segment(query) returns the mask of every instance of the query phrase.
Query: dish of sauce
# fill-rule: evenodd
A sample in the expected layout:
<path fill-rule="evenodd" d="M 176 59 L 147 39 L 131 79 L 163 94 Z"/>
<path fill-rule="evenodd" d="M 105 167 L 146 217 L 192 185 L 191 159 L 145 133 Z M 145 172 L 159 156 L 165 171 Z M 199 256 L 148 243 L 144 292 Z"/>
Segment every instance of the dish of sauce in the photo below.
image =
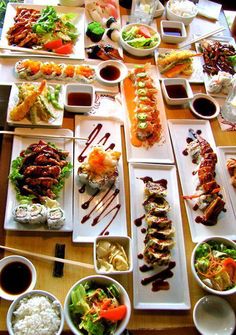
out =
<path fill-rule="evenodd" d="M 73 106 L 91 106 L 92 102 L 92 96 L 90 93 L 84 92 L 71 92 L 69 93 L 68 94 L 68 105 Z"/>
<path fill-rule="evenodd" d="M 177 28 L 169 27 L 163 27 L 163 30 L 164 34 L 172 36 L 182 36 L 182 34 L 181 29 Z"/>
<path fill-rule="evenodd" d="M 17 295 L 22 293 L 27 290 L 31 283 L 32 278 L 32 274 L 31 271 L 27 265 L 21 262 L 17 261 L 16 261 L 5 265 L 1 271 L 0 274 L 0 285 L 2 290 L 9 294 Z"/>
<path fill-rule="evenodd" d="M 111 81 L 117 80 L 120 76 L 120 71 L 116 66 L 110 65 L 108 65 L 104 67 L 100 70 L 100 75 L 104 80 Z"/>
<path fill-rule="evenodd" d="M 214 115 L 216 111 L 216 107 L 214 103 L 208 99 L 201 97 L 203 98 L 198 98 L 194 100 L 193 105 L 193 106 L 197 113 L 203 116 L 209 116 L 207 117 Z"/>
<path fill-rule="evenodd" d="M 182 98 L 186 98 L 188 97 L 187 92 L 184 86 L 185 85 L 178 84 L 175 84 L 171 85 L 166 85 L 166 90 L 169 97 L 175 99 Z"/>

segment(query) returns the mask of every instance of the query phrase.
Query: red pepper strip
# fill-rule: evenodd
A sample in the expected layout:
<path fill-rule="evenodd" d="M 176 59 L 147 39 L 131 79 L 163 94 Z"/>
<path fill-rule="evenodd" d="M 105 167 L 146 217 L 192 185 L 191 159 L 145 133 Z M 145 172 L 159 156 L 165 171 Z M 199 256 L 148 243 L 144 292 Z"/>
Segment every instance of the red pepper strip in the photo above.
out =
<path fill-rule="evenodd" d="M 188 200 L 189 200 L 200 197 L 202 195 L 204 195 L 204 193 L 200 194 L 198 194 L 187 196 L 183 196 L 183 199 Z M 215 189 L 209 194 L 214 194 L 219 192 L 221 188 L 219 187 Z"/>
<path fill-rule="evenodd" d="M 114 322 L 124 319 L 125 315 L 126 315 L 127 309 L 126 305 L 121 305 L 119 306 L 111 309 L 105 310 L 101 310 L 99 315 L 100 317 L 111 321 Z"/>

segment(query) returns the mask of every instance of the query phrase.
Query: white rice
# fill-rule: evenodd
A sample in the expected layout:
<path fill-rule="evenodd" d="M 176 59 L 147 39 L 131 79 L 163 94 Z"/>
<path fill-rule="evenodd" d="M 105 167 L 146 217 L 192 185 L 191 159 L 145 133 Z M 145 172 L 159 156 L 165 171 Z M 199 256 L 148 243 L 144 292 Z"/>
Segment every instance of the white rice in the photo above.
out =
<path fill-rule="evenodd" d="M 13 313 L 12 324 L 13 330 L 15 335 L 55 335 L 59 329 L 61 321 L 59 304 L 56 302 L 52 302 L 48 297 L 38 295 L 34 295 L 30 297 L 21 299 L 16 309 Z"/>
<path fill-rule="evenodd" d="M 169 7 L 174 14 L 184 17 L 187 17 L 192 16 L 196 14 L 197 8 L 195 4 L 194 3 L 187 0 L 174 0 L 169 2 Z"/>

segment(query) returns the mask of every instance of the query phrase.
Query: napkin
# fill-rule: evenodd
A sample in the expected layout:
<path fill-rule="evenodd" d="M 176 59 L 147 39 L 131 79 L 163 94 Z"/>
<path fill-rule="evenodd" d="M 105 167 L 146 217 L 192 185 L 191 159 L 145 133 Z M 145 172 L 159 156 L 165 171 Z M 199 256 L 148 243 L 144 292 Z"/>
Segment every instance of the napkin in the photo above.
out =
<path fill-rule="evenodd" d="M 218 20 L 222 5 L 209 1 L 203 0 L 199 0 L 199 1 L 197 5 L 198 9 L 198 15 L 203 16 L 209 19 L 214 20 Z"/>

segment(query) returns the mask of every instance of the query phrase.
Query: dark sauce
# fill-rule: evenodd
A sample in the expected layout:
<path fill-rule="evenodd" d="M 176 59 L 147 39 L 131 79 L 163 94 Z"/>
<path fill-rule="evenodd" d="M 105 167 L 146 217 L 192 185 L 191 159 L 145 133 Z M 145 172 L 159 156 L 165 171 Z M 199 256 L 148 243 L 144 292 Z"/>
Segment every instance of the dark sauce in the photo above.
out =
<path fill-rule="evenodd" d="M 182 152 L 182 153 L 184 156 L 188 156 L 188 152 L 187 149 L 184 149 Z"/>
<path fill-rule="evenodd" d="M 138 257 L 137 255 L 138 259 L 140 259 L 140 260 L 144 258 L 143 254 L 141 252 L 139 255 L 138 253 Z"/>
<path fill-rule="evenodd" d="M 217 222 L 217 218 L 213 218 L 209 219 L 208 220 L 203 217 L 199 216 L 198 215 L 195 219 L 196 224 L 197 223 L 200 223 L 206 226 L 212 226 L 216 224 Z"/>
<path fill-rule="evenodd" d="M 193 207 L 194 212 L 195 211 L 198 210 L 199 207 L 198 204 L 195 204 Z"/>
<path fill-rule="evenodd" d="M 181 29 L 172 27 L 163 27 L 163 30 L 164 34 L 174 36 L 182 36 L 182 34 Z"/>
<path fill-rule="evenodd" d="M 187 143 L 191 143 L 193 140 L 192 138 L 188 137 L 187 136 L 186 141 Z"/>
<path fill-rule="evenodd" d="M 144 235 L 145 234 L 147 230 L 145 229 L 147 228 L 142 228 L 141 231 Z"/>
<path fill-rule="evenodd" d="M 214 103 L 208 99 L 204 98 L 198 98 L 193 102 L 193 106 L 197 113 L 203 116 L 210 116 L 214 115 L 216 111 L 216 107 Z"/>
<path fill-rule="evenodd" d="M 201 130 L 197 130 L 196 133 L 197 135 L 201 135 L 202 131 Z"/>
<path fill-rule="evenodd" d="M 84 92 L 70 92 L 69 94 L 68 92 L 68 97 L 67 99 L 68 105 L 73 106 L 91 106 L 92 102 L 92 96 L 90 93 Z"/>
<path fill-rule="evenodd" d="M 96 138 L 101 130 L 103 126 L 103 125 L 99 123 L 96 126 L 89 135 L 88 138 L 87 143 L 86 141 L 85 146 L 84 148 L 78 157 L 78 160 L 81 164 L 84 161 L 87 156 L 82 154 L 86 153 L 85 152 L 93 142 Z"/>
<path fill-rule="evenodd" d="M 100 70 L 100 76 L 104 79 L 108 81 L 112 81 L 117 80 L 120 76 L 120 71 L 116 66 L 110 65 L 108 65 L 104 67 Z"/>
<path fill-rule="evenodd" d="M 4 291 L 9 294 L 17 295 L 22 293 L 27 290 L 31 283 L 32 279 L 32 275 L 31 271 L 27 265 L 21 262 L 16 261 L 10 263 L 3 267 L 0 274 L 0 285 L 3 291 Z"/>
<path fill-rule="evenodd" d="M 174 99 L 177 98 L 187 98 L 187 92 L 184 86 L 180 84 L 176 84 L 172 85 L 166 85 L 166 90 L 169 97 Z"/>
<path fill-rule="evenodd" d="M 173 269 L 176 265 L 177 264 L 173 261 L 171 261 L 168 266 L 167 268 L 162 271 L 155 274 L 154 275 L 143 279 L 141 282 L 142 285 L 146 285 L 150 283 L 158 280 L 162 280 L 163 281 L 167 279 L 172 277 L 173 276 L 173 272 L 170 270 Z"/>
<path fill-rule="evenodd" d="M 83 184 L 79 190 L 79 193 L 84 193 L 86 188 L 86 187 L 85 183 L 84 186 Z"/>
<path fill-rule="evenodd" d="M 144 215 L 139 218 L 138 218 L 134 220 L 134 224 L 138 227 L 140 227 L 142 225 L 142 221 L 145 217 L 145 213 Z"/>
<path fill-rule="evenodd" d="M 166 281 L 164 281 L 160 279 L 157 280 L 152 283 L 152 291 L 155 292 L 162 290 L 169 290 L 170 286 L 170 284 Z"/>
<path fill-rule="evenodd" d="M 144 264 L 145 265 L 140 266 L 139 268 L 141 272 L 147 272 L 153 270 L 153 266 L 148 266 Z"/>

